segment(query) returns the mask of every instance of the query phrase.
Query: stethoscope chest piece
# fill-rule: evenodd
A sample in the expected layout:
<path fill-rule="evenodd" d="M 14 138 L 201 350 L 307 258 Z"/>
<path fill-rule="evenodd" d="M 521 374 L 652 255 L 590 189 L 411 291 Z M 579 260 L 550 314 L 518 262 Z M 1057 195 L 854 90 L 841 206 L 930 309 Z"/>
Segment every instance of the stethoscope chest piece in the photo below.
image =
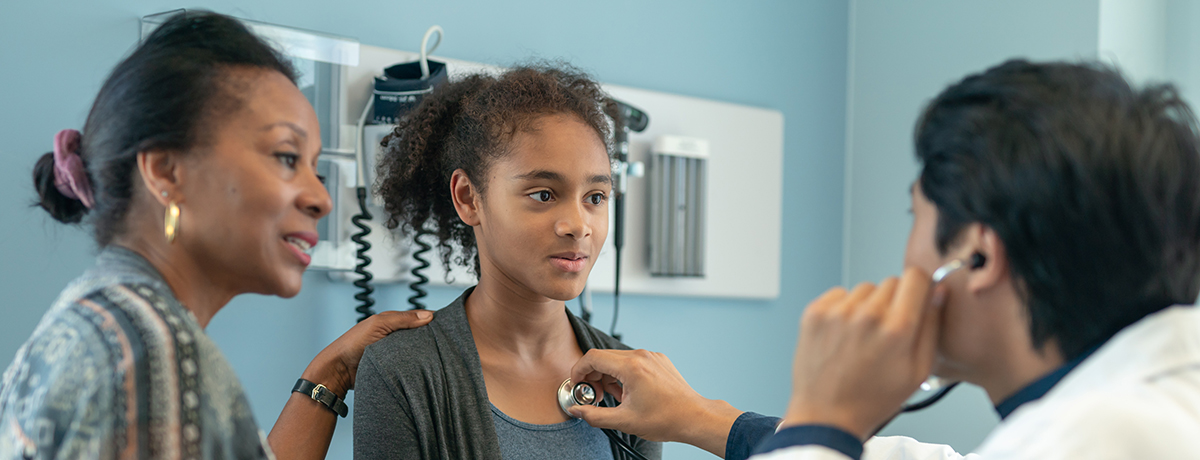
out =
<path fill-rule="evenodd" d="M 560 386 L 557 392 L 557 398 L 561 409 L 569 416 L 574 417 L 569 411 L 569 408 L 580 405 L 588 405 L 597 406 L 600 400 L 593 386 L 586 382 L 581 382 L 575 385 L 570 379 L 566 379 Z"/>

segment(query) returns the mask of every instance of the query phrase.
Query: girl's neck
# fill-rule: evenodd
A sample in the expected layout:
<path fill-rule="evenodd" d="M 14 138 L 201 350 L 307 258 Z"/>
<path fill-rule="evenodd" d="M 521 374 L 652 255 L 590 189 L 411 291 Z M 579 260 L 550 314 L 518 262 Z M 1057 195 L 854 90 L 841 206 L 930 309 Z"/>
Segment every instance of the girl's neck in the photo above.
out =
<path fill-rule="evenodd" d="M 566 311 L 564 302 L 540 296 L 511 279 L 483 273 L 477 286 L 466 300 L 466 313 L 477 347 L 512 355 L 513 357 L 537 360 L 560 351 L 565 347 L 578 347 Z"/>

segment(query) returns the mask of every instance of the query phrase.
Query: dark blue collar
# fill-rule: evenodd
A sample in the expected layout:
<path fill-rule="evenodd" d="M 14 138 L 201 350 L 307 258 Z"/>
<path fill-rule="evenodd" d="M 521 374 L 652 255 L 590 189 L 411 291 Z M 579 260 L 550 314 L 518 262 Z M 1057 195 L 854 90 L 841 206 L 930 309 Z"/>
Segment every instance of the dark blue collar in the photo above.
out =
<path fill-rule="evenodd" d="M 1091 348 L 1075 359 L 1063 365 L 1054 371 L 1024 387 L 998 404 L 995 409 L 1001 419 L 1005 419 L 1018 408 L 1023 405 L 1041 398 L 1060 382 L 1063 378 L 1081 363 L 1093 354 L 1103 343 Z"/>

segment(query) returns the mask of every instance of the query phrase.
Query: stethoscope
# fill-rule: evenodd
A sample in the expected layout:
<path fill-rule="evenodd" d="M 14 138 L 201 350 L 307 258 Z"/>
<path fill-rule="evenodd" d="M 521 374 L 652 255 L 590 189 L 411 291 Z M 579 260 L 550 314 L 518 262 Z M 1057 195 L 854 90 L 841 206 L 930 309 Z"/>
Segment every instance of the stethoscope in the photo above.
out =
<path fill-rule="evenodd" d="M 575 384 L 568 378 L 560 386 L 557 392 L 557 399 L 562 411 L 571 417 L 576 418 L 568 411 L 572 407 L 580 405 L 605 406 L 603 399 L 589 382 L 580 382 Z M 602 429 L 605 435 L 619 448 L 621 455 L 617 455 L 615 460 L 622 460 L 626 458 L 632 458 L 636 460 L 648 460 L 622 439 L 617 431 L 609 429 Z"/>
<path fill-rule="evenodd" d="M 929 407 L 941 400 L 961 382 L 948 381 L 932 374 L 920 386 L 921 392 L 932 392 L 932 395 L 902 405 L 900 411 L 879 426 L 871 435 L 876 435 L 900 414 L 918 411 Z M 938 285 L 951 274 L 965 268 L 973 270 L 983 267 L 986 262 L 986 257 L 980 253 L 976 252 L 970 258 L 968 262 L 958 258 L 941 266 L 933 273 L 932 277 L 933 288 Z"/>

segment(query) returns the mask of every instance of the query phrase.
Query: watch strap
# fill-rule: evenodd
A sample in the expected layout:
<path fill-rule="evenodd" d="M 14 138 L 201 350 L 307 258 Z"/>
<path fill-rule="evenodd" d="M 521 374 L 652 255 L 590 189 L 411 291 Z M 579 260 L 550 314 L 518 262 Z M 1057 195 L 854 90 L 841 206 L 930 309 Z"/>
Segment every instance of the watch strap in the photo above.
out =
<path fill-rule="evenodd" d="M 318 384 L 302 378 L 298 379 L 292 391 L 304 394 L 310 397 L 315 401 L 320 403 L 339 416 L 345 418 L 348 413 L 348 408 L 342 398 L 322 384 Z"/>

